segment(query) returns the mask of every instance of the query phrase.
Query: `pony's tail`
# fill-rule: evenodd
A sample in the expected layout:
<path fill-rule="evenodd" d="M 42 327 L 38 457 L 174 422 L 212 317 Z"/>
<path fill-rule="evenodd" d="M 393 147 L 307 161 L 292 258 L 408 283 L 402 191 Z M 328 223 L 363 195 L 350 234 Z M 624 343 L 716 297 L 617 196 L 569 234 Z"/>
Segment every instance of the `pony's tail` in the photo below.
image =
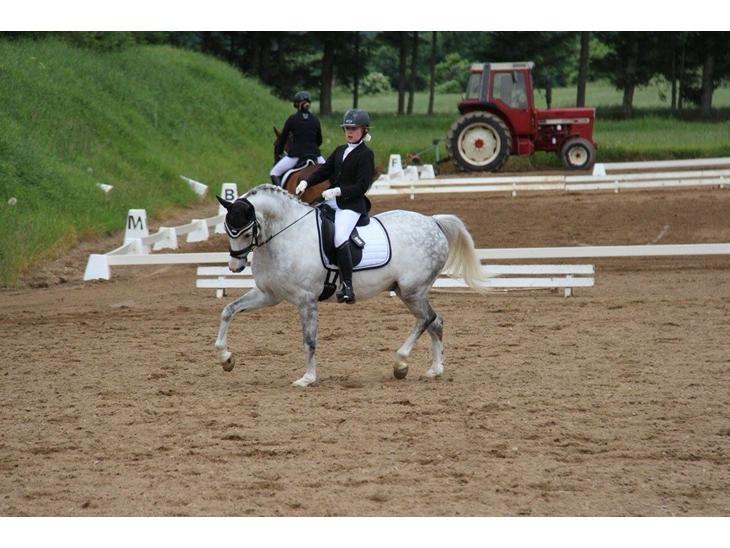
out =
<path fill-rule="evenodd" d="M 433 215 L 434 219 L 448 240 L 448 257 L 442 272 L 454 278 L 462 278 L 469 287 L 478 291 L 487 291 L 486 281 L 488 277 L 484 272 L 475 251 L 473 239 L 461 219 L 454 215 Z"/>

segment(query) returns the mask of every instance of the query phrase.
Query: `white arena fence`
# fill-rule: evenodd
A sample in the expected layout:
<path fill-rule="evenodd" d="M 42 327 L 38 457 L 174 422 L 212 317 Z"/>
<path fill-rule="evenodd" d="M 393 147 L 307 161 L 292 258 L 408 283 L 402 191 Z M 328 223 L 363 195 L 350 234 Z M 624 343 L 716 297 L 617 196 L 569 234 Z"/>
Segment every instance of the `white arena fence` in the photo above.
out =
<path fill-rule="evenodd" d="M 572 296 L 573 287 L 594 287 L 594 266 L 589 264 L 579 265 L 483 265 L 483 270 L 490 278 L 486 280 L 486 287 L 493 289 L 511 289 L 564 288 L 565 297 Z M 227 267 L 199 266 L 197 270 L 196 288 L 216 289 L 216 296 L 220 298 L 226 295 L 226 289 L 235 288 L 254 288 L 255 284 L 250 267 L 246 267 L 241 273 L 232 273 Z M 440 277 L 433 283 L 433 288 L 442 289 L 466 289 L 467 287 L 463 279 Z"/>
<path fill-rule="evenodd" d="M 84 274 L 84 281 L 99 279 L 109 279 L 111 275 L 110 266 L 157 264 L 191 264 L 192 258 L 199 254 L 170 254 L 150 255 L 151 251 L 166 249 L 177 249 L 179 237 L 185 236 L 187 242 L 205 241 L 209 238 L 211 229 L 220 234 L 225 232 L 223 225 L 226 210 L 219 204 L 218 215 L 205 219 L 194 219 L 188 224 L 172 227 L 160 227 L 156 233 L 150 235 L 148 229 L 146 211 L 142 209 L 129 210 L 126 223 L 123 245 L 105 254 L 90 254 Z M 231 202 L 238 197 L 237 185 L 233 183 L 222 183 L 221 196 Z M 181 175 L 198 195 L 204 196 L 207 190 L 207 186 Z M 206 261 L 202 259 L 192 264 Z M 226 258 L 215 262 L 225 262 Z"/>
<path fill-rule="evenodd" d="M 217 233 L 224 233 L 223 225 L 225 210 L 220 206 L 218 215 L 205 219 L 193 219 L 190 223 L 174 227 L 162 227 L 154 234 L 148 234 L 145 210 L 129 210 L 123 245 L 105 254 L 90 254 L 83 280 L 110 279 L 112 266 L 193 264 L 198 265 L 221 265 L 228 262 L 228 252 L 186 253 L 151 253 L 163 249 L 177 249 L 179 237 L 184 236 L 189 243 L 208 239 L 212 228 Z M 593 258 L 710 255 L 730 255 L 730 243 L 708 244 L 553 247 L 539 248 L 477 249 L 477 256 L 482 261 Z M 566 288 L 566 297 L 573 287 L 593 287 L 593 265 L 486 265 L 485 270 L 491 277 L 489 283 L 493 288 L 523 287 L 561 287 Z M 196 286 L 220 291 L 233 287 L 252 287 L 253 281 L 248 268 L 238 278 L 225 268 L 215 266 L 216 270 L 198 270 Z M 440 278 L 433 286 L 443 288 L 466 287 L 463 280 Z M 223 183 L 221 194 L 230 201 L 237 198 L 236 183 Z M 250 281 L 243 282 L 247 275 Z"/>
<path fill-rule="evenodd" d="M 579 192 L 601 190 L 612 190 L 616 193 L 622 190 L 715 186 L 721 188 L 730 183 L 730 157 L 709 159 L 603 164 L 596 164 L 592 175 L 542 175 L 442 178 L 424 177 L 404 176 L 408 168 L 383 175 L 374 183 L 369 195 L 395 195 L 408 194 L 413 200 L 417 194 L 484 192 L 511 192 L 514 197 L 518 192 L 543 191 Z M 637 173 L 618 173 L 610 175 L 606 173 L 621 170 L 641 171 Z M 682 171 L 652 171 L 652 170 L 678 170 Z M 391 160 L 390 165 L 401 163 Z"/>
<path fill-rule="evenodd" d="M 567 259 L 578 259 L 685 256 L 730 255 L 730 243 L 721 244 L 674 244 L 652 245 L 595 246 L 526 248 L 477 249 L 476 254 L 480 261 Z M 484 272 L 490 277 L 485 285 L 492 289 L 514 289 L 563 288 L 565 297 L 572 296 L 575 287 L 593 287 L 595 283 L 593 264 L 581 264 L 575 265 L 515 264 L 505 265 L 489 264 L 482 267 Z M 250 267 L 239 273 L 232 273 L 227 267 L 213 266 L 199 266 L 197 270 L 196 288 L 216 289 L 216 297 L 224 297 L 226 289 L 255 287 Z M 465 280 L 440 276 L 432 286 L 436 289 L 466 289 Z M 229 256 L 225 253 L 205 253 L 208 265 L 221 257 L 225 263 Z"/>

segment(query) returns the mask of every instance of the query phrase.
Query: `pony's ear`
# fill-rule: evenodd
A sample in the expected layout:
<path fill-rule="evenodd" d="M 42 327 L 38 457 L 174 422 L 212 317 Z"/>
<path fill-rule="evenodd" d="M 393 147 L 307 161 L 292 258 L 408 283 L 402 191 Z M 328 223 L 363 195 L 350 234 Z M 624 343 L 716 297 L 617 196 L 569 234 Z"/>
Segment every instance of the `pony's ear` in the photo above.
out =
<path fill-rule="evenodd" d="M 229 209 L 233 202 L 228 201 L 216 195 L 216 197 L 219 202 L 224 208 Z"/>

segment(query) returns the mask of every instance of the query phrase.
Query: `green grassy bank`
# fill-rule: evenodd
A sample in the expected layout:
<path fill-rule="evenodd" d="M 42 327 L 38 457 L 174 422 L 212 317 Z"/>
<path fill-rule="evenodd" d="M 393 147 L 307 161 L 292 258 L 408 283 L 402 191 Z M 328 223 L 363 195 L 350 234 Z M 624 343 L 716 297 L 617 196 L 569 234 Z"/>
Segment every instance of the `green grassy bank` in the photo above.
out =
<path fill-rule="evenodd" d="M 225 64 L 203 55 L 166 47 L 140 47 L 110 54 L 73 48 L 61 42 L 28 42 L 0 42 L 0 257 L 0 284 L 11 284 L 24 268 L 70 246 L 84 236 L 119 230 L 128 208 L 145 208 L 151 216 L 161 215 L 167 209 L 193 202 L 196 198 L 179 175 L 186 175 L 210 185 L 213 192 L 225 181 L 236 181 L 241 189 L 265 181 L 271 162 L 272 124 L 288 115 L 288 104 L 273 97 L 266 89 Z M 107 196 L 95 184 L 104 182 L 115 187 Z M 18 198 L 15 207 L 6 204 L 10 197 Z"/>

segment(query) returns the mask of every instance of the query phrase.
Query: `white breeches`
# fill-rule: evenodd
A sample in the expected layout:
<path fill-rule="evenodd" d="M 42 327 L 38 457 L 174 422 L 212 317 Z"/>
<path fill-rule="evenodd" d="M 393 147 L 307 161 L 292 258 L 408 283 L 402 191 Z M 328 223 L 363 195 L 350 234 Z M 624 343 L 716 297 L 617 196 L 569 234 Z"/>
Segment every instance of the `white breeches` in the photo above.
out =
<path fill-rule="evenodd" d="M 285 155 L 273 166 L 270 172 L 270 175 L 279 177 L 291 169 L 296 165 L 300 158 L 287 156 Z M 317 159 L 317 163 L 321 164 L 325 163 L 325 159 L 320 155 Z"/>
<path fill-rule="evenodd" d="M 335 199 L 326 201 L 326 204 L 335 209 L 335 229 L 334 244 L 337 248 L 348 240 L 360 217 L 360 214 L 354 211 L 346 209 L 339 209 Z"/>

